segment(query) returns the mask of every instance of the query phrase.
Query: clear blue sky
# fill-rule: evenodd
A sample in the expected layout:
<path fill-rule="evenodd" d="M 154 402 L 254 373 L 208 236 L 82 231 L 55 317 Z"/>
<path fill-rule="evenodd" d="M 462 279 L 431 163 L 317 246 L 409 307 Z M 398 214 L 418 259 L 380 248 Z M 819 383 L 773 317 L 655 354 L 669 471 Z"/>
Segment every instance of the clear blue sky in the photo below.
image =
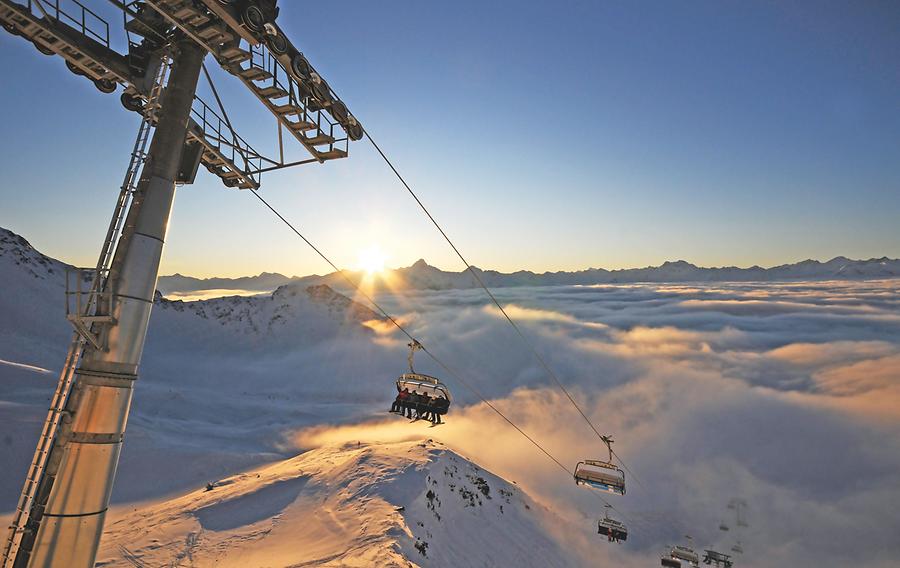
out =
<path fill-rule="evenodd" d="M 703 265 L 770 265 L 807 258 L 900 256 L 900 4 L 892 1 L 738 2 L 716 0 L 687 2 L 345 2 L 318 13 L 300 11 L 306 3 L 282 1 L 281 25 L 370 130 L 474 264 L 503 270 L 641 266 L 681 258 Z M 19 232 L 47 253 L 83 265 L 94 263 L 139 120 L 120 106 L 117 95 L 102 95 L 87 81 L 68 72 L 60 59 L 43 56 L 25 41 L 0 31 L 0 225 Z M 395 267 L 423 258 L 443 268 L 462 268 L 366 142 L 357 142 L 348 159 L 271 174 L 264 181 L 265 195 L 342 266 L 355 266 L 359 250 L 377 244 Z M 327 269 L 246 193 L 225 188 L 201 168 L 197 183 L 179 190 L 162 272 L 230 276 L 270 271 L 301 275 Z M 237 129 L 260 148 L 273 146 L 276 126 L 234 78 L 217 73 L 217 82 Z"/>

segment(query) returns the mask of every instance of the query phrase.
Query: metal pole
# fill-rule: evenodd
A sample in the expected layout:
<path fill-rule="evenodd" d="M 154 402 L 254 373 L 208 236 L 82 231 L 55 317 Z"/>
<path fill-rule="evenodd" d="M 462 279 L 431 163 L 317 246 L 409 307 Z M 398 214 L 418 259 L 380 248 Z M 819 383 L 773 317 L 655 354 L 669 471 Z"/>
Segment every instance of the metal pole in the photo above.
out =
<path fill-rule="evenodd" d="M 175 193 L 175 181 L 185 141 L 190 112 L 205 51 L 187 39 L 176 44 L 172 74 L 162 97 L 157 126 L 111 267 L 105 291 L 111 294 L 113 323 L 102 329 L 104 350 L 86 345 L 72 392 L 67 402 L 63 424 L 48 458 L 48 463 L 33 509 L 32 520 L 14 566 L 90 568 L 94 564 L 112 489 L 139 364 L 149 321 L 167 227 Z"/>

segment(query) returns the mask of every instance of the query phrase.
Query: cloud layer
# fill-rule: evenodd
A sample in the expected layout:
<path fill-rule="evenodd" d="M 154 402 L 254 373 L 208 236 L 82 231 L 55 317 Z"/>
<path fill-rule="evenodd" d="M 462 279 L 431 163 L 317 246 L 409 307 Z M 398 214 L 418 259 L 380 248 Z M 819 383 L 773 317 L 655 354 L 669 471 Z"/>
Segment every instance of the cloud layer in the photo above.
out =
<path fill-rule="evenodd" d="M 900 281 L 891 281 L 766 284 L 648 284 L 499 289 L 496 294 L 597 427 L 617 439 L 614 447 L 629 468 L 627 496 L 606 498 L 632 530 L 627 546 L 610 546 L 596 535 L 596 519 L 602 515 L 603 501 L 590 491 L 575 487 L 570 476 L 500 418 L 472 392 L 420 353 L 415 368 L 445 378 L 456 400 L 445 425 L 434 429 L 387 414 L 394 379 L 406 366 L 406 338 L 378 321 L 364 327 L 340 320 L 321 326 L 328 313 L 305 316 L 269 335 L 257 336 L 211 319 L 194 322 L 183 311 L 155 310 L 114 497 L 117 502 L 157 497 L 260 462 L 333 441 L 436 438 L 522 487 L 569 521 L 567 530 L 554 529 L 590 562 L 630 567 L 657 565 L 662 548 L 692 534 L 698 546 L 728 550 L 736 533 L 718 531 L 718 523 L 731 519 L 724 505 L 736 495 L 748 501 L 750 526 L 740 536 L 746 551 L 739 566 L 895 566 L 900 555 L 900 380 Z M 502 317 L 477 290 L 380 295 L 379 300 L 436 354 L 570 470 L 579 459 L 603 457 L 605 449 Z M 12 387 L 3 399 L 17 402 L 0 413 L 14 424 L 17 434 L 7 442 L 25 467 L 51 380 L 18 366 L 1 365 Z M 37 321 L 33 337 L 18 337 L 1 356 L 12 363 L 52 368 L 62 357 L 46 349 L 12 349 L 17 345 L 49 345 Z M 159 476 L 160 460 L 181 472 L 178 476 Z M 2 479 L 6 496 L 7 481 L 21 483 L 15 471 Z"/>
<path fill-rule="evenodd" d="M 736 534 L 716 528 L 730 516 L 724 505 L 736 495 L 750 502 L 750 525 L 741 537 L 746 551 L 740 565 L 888 566 L 900 559 L 900 524 L 894 511 L 900 504 L 900 307 L 897 281 L 855 283 L 735 284 L 697 287 L 686 285 L 642 285 L 500 290 L 501 300 L 601 431 L 615 434 L 617 451 L 632 472 L 626 498 L 608 498 L 635 531 L 626 552 L 592 543 L 626 567 L 646 565 L 661 548 L 689 532 L 699 545 L 729 550 Z M 497 310 L 487 306 L 476 292 L 424 293 L 387 299 L 429 347 L 566 465 L 604 454 L 593 433 L 520 343 Z M 459 401 L 472 404 L 451 414 L 449 424 L 427 432 L 459 449 L 480 463 L 523 485 L 589 531 L 603 504 L 572 485 L 563 472 L 463 386 L 447 378 Z M 360 425 L 302 430 L 292 439 L 301 448 L 338 440 L 406 438 L 424 431 L 393 419 L 380 419 Z M 439 374 L 439 368 L 422 361 L 422 370 Z M 395 347 L 400 367 L 401 340 Z"/>

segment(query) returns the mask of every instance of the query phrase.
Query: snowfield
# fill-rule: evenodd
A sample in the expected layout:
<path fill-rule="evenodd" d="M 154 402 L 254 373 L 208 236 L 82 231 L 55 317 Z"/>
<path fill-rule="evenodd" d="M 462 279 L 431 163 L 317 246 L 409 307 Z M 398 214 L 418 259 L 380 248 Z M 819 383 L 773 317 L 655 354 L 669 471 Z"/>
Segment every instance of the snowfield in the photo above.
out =
<path fill-rule="evenodd" d="M 484 470 L 438 443 L 430 441 L 383 444 L 347 444 L 320 448 L 286 460 L 217 481 L 212 490 L 198 489 L 175 498 L 113 515 L 107 526 L 97 566 L 353 566 L 363 567 L 380 566 L 576 566 L 579 562 L 548 536 L 548 526 L 561 521 L 547 509 L 534 502 L 517 487 Z"/>

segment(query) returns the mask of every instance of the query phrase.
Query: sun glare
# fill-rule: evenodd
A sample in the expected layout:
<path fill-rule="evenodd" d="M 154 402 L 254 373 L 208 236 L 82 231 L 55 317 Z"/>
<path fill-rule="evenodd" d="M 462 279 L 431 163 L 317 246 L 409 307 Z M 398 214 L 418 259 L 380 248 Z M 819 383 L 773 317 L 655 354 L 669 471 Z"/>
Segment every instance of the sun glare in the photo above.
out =
<path fill-rule="evenodd" d="M 377 245 L 373 245 L 359 252 L 358 269 L 366 271 L 369 275 L 383 271 L 387 257 Z"/>

